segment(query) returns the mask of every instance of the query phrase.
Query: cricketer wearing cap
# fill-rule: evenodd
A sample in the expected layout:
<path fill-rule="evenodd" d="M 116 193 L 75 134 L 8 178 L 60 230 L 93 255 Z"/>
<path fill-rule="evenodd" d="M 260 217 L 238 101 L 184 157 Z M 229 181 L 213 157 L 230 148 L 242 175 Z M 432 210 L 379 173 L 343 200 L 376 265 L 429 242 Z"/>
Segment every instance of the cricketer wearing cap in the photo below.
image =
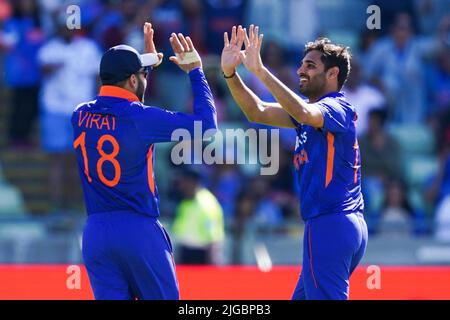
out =
<path fill-rule="evenodd" d="M 153 41 L 154 29 L 147 22 L 144 26 L 145 54 L 141 55 L 132 47 L 121 45 L 111 48 L 103 55 L 100 65 L 100 77 L 103 84 L 95 100 L 81 104 L 75 110 L 72 117 L 74 133 L 74 142 L 88 217 L 83 233 L 82 251 L 95 299 L 178 299 L 179 295 L 171 244 L 168 234 L 158 220 L 159 212 L 158 205 L 159 199 L 153 171 L 155 143 L 171 141 L 172 132 L 180 127 L 194 133 L 194 121 L 201 121 L 204 130 L 217 129 L 216 112 L 211 92 L 202 70 L 201 60 L 189 37 L 172 34 L 170 39 L 175 55 L 169 59 L 190 75 L 193 97 L 193 115 L 184 114 L 144 105 L 143 98 L 147 83 L 146 78 L 150 68 L 161 64 L 162 54 L 157 54 Z"/>
<path fill-rule="evenodd" d="M 292 297 L 294 299 L 347 299 L 349 290 L 349 278 L 365 252 L 367 240 L 367 227 L 363 217 L 364 202 L 361 192 L 361 158 L 355 131 L 356 111 L 339 91 L 342 87 L 350 71 L 350 55 L 346 47 L 333 44 L 327 39 L 320 39 L 307 44 L 301 64 L 298 70 L 300 92 L 308 98 L 308 103 L 304 101 L 276 78 L 262 63 L 260 53 L 263 35 L 259 35 L 258 27 L 251 25 L 248 35 L 246 29 L 233 27 L 230 40 L 224 33 L 224 47 L 221 59 L 223 72 L 232 95 L 249 120 L 274 126 L 294 128 L 298 134 L 294 154 L 294 164 L 298 181 L 301 213 L 305 225 L 302 272 Z M 276 99 L 278 103 L 268 103 L 260 100 L 243 82 L 235 70 L 241 63 L 261 80 Z M 240 50 L 244 43 L 245 50 Z"/>

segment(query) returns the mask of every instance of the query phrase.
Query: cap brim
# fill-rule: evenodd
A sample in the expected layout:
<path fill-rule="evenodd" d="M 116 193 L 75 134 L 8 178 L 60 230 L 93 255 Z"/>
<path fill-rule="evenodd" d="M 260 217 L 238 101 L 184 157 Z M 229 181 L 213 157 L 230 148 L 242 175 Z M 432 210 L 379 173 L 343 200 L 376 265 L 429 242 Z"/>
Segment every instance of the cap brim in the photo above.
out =
<path fill-rule="evenodd" d="M 159 58 L 157 54 L 155 53 L 148 53 L 140 55 L 143 68 L 144 67 L 153 66 L 159 62 Z"/>

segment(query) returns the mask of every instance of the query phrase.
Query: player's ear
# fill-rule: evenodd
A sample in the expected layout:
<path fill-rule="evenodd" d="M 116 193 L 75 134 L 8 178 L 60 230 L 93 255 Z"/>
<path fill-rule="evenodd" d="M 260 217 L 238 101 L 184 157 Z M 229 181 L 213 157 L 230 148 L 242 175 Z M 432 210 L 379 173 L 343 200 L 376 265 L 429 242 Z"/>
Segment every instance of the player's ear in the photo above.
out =
<path fill-rule="evenodd" d="M 128 81 L 129 85 L 131 88 L 136 89 L 138 86 L 138 80 L 136 75 L 134 74 L 133 74 L 129 77 Z"/>
<path fill-rule="evenodd" d="M 331 68 L 327 70 L 328 78 L 330 79 L 337 79 L 339 72 L 339 68 L 336 66 Z"/>

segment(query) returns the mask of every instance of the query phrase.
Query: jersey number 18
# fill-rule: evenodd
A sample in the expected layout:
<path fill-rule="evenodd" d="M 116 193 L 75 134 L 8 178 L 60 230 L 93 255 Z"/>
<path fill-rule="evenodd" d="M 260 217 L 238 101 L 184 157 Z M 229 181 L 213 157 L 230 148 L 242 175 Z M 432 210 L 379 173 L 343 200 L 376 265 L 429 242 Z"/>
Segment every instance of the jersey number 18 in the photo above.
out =
<path fill-rule="evenodd" d="M 100 156 L 99 160 L 98 160 L 96 165 L 98 177 L 102 183 L 109 187 L 113 187 L 117 185 L 120 179 L 121 175 L 121 168 L 119 163 L 116 158 L 119 152 L 120 147 L 116 139 L 112 135 L 106 134 L 101 136 L 98 140 L 97 145 L 97 150 Z M 88 157 L 86 149 L 86 132 L 82 132 L 73 143 L 73 146 L 76 150 L 79 146 L 81 149 L 84 166 L 84 172 L 89 183 L 93 182 L 91 176 L 90 178 L 88 163 Z M 111 162 L 114 168 L 114 177 L 111 181 L 105 177 L 103 171 L 103 164 L 107 161 Z M 106 140 L 112 144 L 113 148 L 112 152 L 108 154 L 104 151 L 103 147 Z"/>

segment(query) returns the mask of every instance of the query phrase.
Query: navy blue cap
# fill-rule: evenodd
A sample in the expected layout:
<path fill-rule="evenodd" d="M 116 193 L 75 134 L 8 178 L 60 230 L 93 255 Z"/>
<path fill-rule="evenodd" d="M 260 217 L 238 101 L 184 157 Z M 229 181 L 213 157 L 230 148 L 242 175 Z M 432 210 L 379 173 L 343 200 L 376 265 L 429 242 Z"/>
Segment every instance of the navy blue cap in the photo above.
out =
<path fill-rule="evenodd" d="M 103 85 L 114 84 L 126 79 L 137 72 L 144 67 L 148 67 L 157 63 L 159 59 L 155 53 L 139 54 L 133 47 L 126 45 L 118 45 L 107 50 L 102 57 L 100 64 L 100 77 Z"/>

